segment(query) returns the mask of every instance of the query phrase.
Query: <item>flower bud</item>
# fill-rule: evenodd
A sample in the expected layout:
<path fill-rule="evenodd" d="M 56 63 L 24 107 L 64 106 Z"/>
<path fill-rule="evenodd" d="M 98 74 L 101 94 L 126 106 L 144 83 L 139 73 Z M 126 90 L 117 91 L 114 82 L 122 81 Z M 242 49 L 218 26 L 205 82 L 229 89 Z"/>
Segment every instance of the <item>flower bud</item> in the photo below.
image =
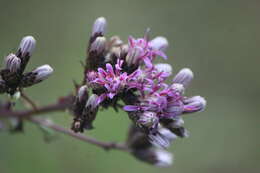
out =
<path fill-rule="evenodd" d="M 48 65 L 43 65 L 30 72 L 25 74 L 22 79 L 21 82 L 20 86 L 23 87 L 28 87 L 40 82 L 46 79 L 53 73 L 53 69 Z"/>
<path fill-rule="evenodd" d="M 127 142 L 126 142 L 129 147 L 130 148 L 134 150 L 144 149 L 152 147 L 152 146 L 147 137 L 147 136 L 142 129 L 134 124 L 132 124 L 129 129 Z"/>
<path fill-rule="evenodd" d="M 84 100 L 86 100 L 84 99 L 88 97 L 87 91 L 87 87 L 88 86 L 84 85 L 80 87 L 78 91 L 77 98 L 78 96 L 79 102 L 80 102 Z"/>
<path fill-rule="evenodd" d="M 96 19 L 93 25 L 92 32 L 92 36 L 97 35 L 95 34 L 99 35 L 103 35 L 102 36 L 104 35 L 106 31 L 107 23 L 106 19 L 104 17 L 100 17 Z"/>
<path fill-rule="evenodd" d="M 113 47 L 111 50 L 111 54 L 117 57 L 118 58 L 120 58 L 121 53 L 121 49 L 118 47 Z"/>
<path fill-rule="evenodd" d="M 149 42 L 149 45 L 152 49 L 157 50 L 165 51 L 168 46 L 168 42 L 166 38 L 161 36 L 159 36 L 155 38 Z"/>
<path fill-rule="evenodd" d="M 185 137 L 189 137 L 189 131 L 183 127 L 174 127 L 172 124 L 167 127 L 172 133 L 173 133 L 179 137 L 184 138 Z"/>
<path fill-rule="evenodd" d="M 133 64 L 135 65 L 137 63 L 138 59 L 141 55 L 142 53 L 142 49 L 139 47 L 133 47 L 132 49 L 128 51 L 128 53 L 126 57 L 126 61 L 129 66 L 133 65 Z"/>
<path fill-rule="evenodd" d="M 110 41 L 111 47 L 115 46 L 118 47 L 116 46 L 120 46 L 124 43 L 123 42 L 120 38 L 119 36 L 112 36 L 110 39 Z"/>
<path fill-rule="evenodd" d="M 175 83 L 179 83 L 181 84 L 186 88 L 189 84 L 193 78 L 193 76 L 194 76 L 192 71 L 188 68 L 183 68 L 185 69 L 180 70 L 178 74 L 174 77 L 173 82 Z"/>
<path fill-rule="evenodd" d="M 166 128 L 161 128 L 158 130 L 161 135 L 165 137 L 163 138 L 166 138 L 171 142 L 177 138 L 177 136 L 169 130 Z"/>
<path fill-rule="evenodd" d="M 103 52 L 105 50 L 106 44 L 106 38 L 104 37 L 97 37 L 93 43 L 91 44 L 90 51 L 95 51 L 99 54 Z"/>
<path fill-rule="evenodd" d="M 159 148 L 167 148 L 169 147 L 171 142 L 177 138 L 177 136 L 169 130 L 165 128 L 161 128 L 163 127 L 159 128 L 159 129 L 156 134 L 151 134 L 148 136 L 151 143 L 155 146 Z"/>
<path fill-rule="evenodd" d="M 96 94 L 92 94 L 89 98 L 87 102 L 85 107 L 89 109 L 94 109 L 98 106 L 97 102 L 98 96 Z"/>
<path fill-rule="evenodd" d="M 11 54 L 8 55 L 5 59 L 5 68 L 10 70 L 10 72 L 14 73 L 18 71 L 20 69 L 21 63 L 21 59 L 16 56 L 16 55 L 11 53 Z"/>
<path fill-rule="evenodd" d="M 141 113 L 137 122 L 142 125 L 146 127 L 151 128 L 158 123 L 159 120 L 158 117 L 157 117 L 155 112 L 151 112 L 148 111 Z"/>
<path fill-rule="evenodd" d="M 164 63 L 158 63 L 160 64 L 156 64 L 155 67 L 159 72 L 164 72 L 169 73 L 170 76 L 172 73 L 172 66 L 170 64 Z"/>
<path fill-rule="evenodd" d="M 127 55 L 129 48 L 130 47 L 126 44 L 125 44 L 121 46 L 121 55 Z"/>
<path fill-rule="evenodd" d="M 149 135 L 149 139 L 150 143 L 154 145 L 155 147 L 162 148 L 168 148 L 170 145 L 170 141 L 166 138 L 165 138 L 158 133 L 154 135 L 154 134 Z"/>
<path fill-rule="evenodd" d="M 184 94 L 185 89 L 183 85 L 178 83 L 175 83 L 171 85 L 171 88 L 176 92 L 181 93 L 179 94 Z"/>
<path fill-rule="evenodd" d="M 33 73 L 37 76 L 35 76 L 35 81 L 38 82 L 42 81 L 48 78 L 53 72 L 53 67 L 52 69 L 49 65 L 45 64 L 47 65 L 43 65 L 39 67 L 34 70 L 33 69 Z"/>
<path fill-rule="evenodd" d="M 36 39 L 35 41 L 34 37 L 30 36 L 27 36 L 23 38 L 21 42 L 18 50 L 21 52 L 21 57 L 24 57 L 28 55 L 31 56 L 33 51 L 34 51 L 36 43 Z"/>
<path fill-rule="evenodd" d="M 155 164 L 156 166 L 161 167 L 166 167 L 171 165 L 173 161 L 173 155 L 170 153 L 164 150 L 156 149 L 158 150 L 155 150 L 156 161 L 158 161 Z"/>
<path fill-rule="evenodd" d="M 75 118 L 74 117 L 74 121 L 72 125 L 72 130 L 76 132 L 83 132 L 84 130 L 85 129 L 89 129 L 87 130 L 93 129 L 93 125 L 92 125 L 96 117 L 98 109 L 97 100 L 98 96 L 96 94 L 92 94 L 88 99 L 81 113 Z"/>
<path fill-rule="evenodd" d="M 178 128 L 184 125 L 184 121 L 183 118 L 182 118 L 179 116 L 177 116 L 171 124 L 172 127 L 177 128 Z"/>
<path fill-rule="evenodd" d="M 164 150 L 159 149 L 149 148 L 150 149 L 136 150 L 133 152 L 134 156 L 140 160 L 154 165 L 160 167 L 167 167 L 171 165 L 173 161 L 173 155 L 170 153 Z"/>
<path fill-rule="evenodd" d="M 184 112 L 189 113 L 200 111 L 203 111 L 205 109 L 206 105 L 206 101 L 203 97 L 199 96 L 195 96 L 184 100 Z"/>

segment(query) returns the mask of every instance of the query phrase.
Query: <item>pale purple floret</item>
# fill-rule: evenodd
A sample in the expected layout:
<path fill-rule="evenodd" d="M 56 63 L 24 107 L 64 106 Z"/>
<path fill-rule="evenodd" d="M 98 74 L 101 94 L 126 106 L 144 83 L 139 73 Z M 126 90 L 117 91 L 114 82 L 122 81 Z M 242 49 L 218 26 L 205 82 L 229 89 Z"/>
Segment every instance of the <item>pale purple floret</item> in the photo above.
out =
<path fill-rule="evenodd" d="M 140 63 L 138 62 L 143 61 L 147 67 L 151 67 L 153 66 L 152 61 L 157 57 L 155 56 L 160 56 L 164 58 L 164 59 L 168 59 L 167 58 L 166 54 L 162 51 L 157 49 L 154 49 L 146 38 L 140 38 L 136 39 L 130 36 L 128 40 L 129 48 L 129 54 L 130 54 L 134 51 L 138 50 L 138 54 L 137 57 L 133 57 L 136 59 L 132 62 Z"/>
<path fill-rule="evenodd" d="M 129 80 L 133 80 L 136 76 L 139 73 L 134 72 L 130 75 L 129 76 L 126 72 L 122 72 L 123 59 L 122 61 L 118 59 L 116 64 L 115 67 L 108 63 L 107 62 L 105 71 L 103 68 L 98 68 L 97 72 L 92 71 L 88 73 L 87 78 L 88 76 L 88 81 L 90 85 L 96 84 L 100 86 L 104 86 L 106 88 L 106 92 L 100 95 L 97 99 L 97 104 L 101 103 L 103 101 L 107 98 L 111 99 L 125 88 Z"/>
<path fill-rule="evenodd" d="M 158 117 L 161 118 L 173 118 L 181 114 L 182 113 L 184 108 L 183 99 L 182 93 L 178 90 L 169 86 L 163 85 L 165 86 L 158 85 L 156 85 L 147 92 L 146 92 L 144 96 L 140 98 L 140 105 L 128 105 L 124 107 L 124 110 L 129 111 L 149 111 L 156 112 Z M 166 87 L 163 89 L 161 88 Z M 148 90 L 147 88 L 146 91 Z"/>

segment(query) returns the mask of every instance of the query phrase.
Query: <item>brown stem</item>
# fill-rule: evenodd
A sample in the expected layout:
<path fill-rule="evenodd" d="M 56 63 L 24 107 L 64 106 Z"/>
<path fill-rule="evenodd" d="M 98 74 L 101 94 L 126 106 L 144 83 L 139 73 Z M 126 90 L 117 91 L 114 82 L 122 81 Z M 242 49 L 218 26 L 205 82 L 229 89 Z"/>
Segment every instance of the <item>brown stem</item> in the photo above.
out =
<path fill-rule="evenodd" d="M 102 142 L 88 136 L 83 135 L 64 128 L 51 122 L 47 121 L 43 119 L 32 117 L 28 117 L 27 119 L 36 124 L 47 127 L 59 132 L 70 136 L 85 142 L 90 143 L 103 148 L 107 150 L 112 149 L 116 149 L 124 151 L 129 151 L 128 147 L 123 144 L 119 144 L 112 142 Z"/>
<path fill-rule="evenodd" d="M 24 111 L 20 111 L 2 110 L 0 108 L 0 116 L 11 117 L 9 116 L 15 117 L 24 118 L 45 113 L 55 112 L 59 111 L 63 111 L 67 109 L 68 109 L 69 105 L 61 103 L 55 103 L 57 104 L 53 104 L 42 107 L 40 107 L 36 109 L 28 110 Z"/>
<path fill-rule="evenodd" d="M 35 110 L 37 110 L 37 106 L 35 102 L 31 99 L 30 100 L 30 96 L 29 98 L 22 90 L 21 92 L 21 96 L 26 102 L 30 104 L 31 107 Z"/>
<path fill-rule="evenodd" d="M 41 108 L 38 108 L 34 101 L 29 98 L 26 94 L 22 92 L 21 96 L 26 102 L 30 104 L 33 109 L 33 110 L 18 114 L 19 117 L 22 117 L 38 125 L 44 126 L 52 129 L 56 131 L 75 138 L 82 141 L 101 147 L 106 150 L 113 149 L 121 150 L 126 152 L 130 151 L 128 147 L 125 145 L 112 142 L 105 142 L 99 141 L 94 138 L 80 134 L 64 128 L 58 125 L 46 120 L 30 116 L 33 115 L 48 112 L 65 110 L 69 106 L 65 104 L 61 104 L 57 103 L 56 105 L 52 105 Z"/>

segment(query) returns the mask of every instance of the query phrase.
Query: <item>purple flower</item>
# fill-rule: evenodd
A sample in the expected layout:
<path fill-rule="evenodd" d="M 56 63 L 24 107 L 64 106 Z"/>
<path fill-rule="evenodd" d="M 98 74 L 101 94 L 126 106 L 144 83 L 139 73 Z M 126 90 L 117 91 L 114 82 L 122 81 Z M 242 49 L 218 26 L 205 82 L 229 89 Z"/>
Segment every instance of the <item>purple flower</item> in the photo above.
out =
<path fill-rule="evenodd" d="M 101 103 L 103 101 L 107 98 L 111 99 L 125 88 L 129 80 L 133 80 L 138 73 L 137 72 L 133 72 L 133 73 L 129 75 L 125 72 L 122 72 L 123 59 L 122 61 L 118 59 L 117 62 L 114 67 L 109 63 L 106 64 L 106 69 L 100 68 L 99 67 L 97 72 L 92 71 L 88 72 L 87 76 L 90 87 L 94 88 L 99 87 L 104 87 L 106 90 L 106 92 L 100 95 L 97 99 L 97 104 Z"/>
<path fill-rule="evenodd" d="M 147 67 L 151 67 L 153 66 L 152 62 L 155 58 L 156 56 L 160 56 L 166 59 L 168 59 L 167 58 L 166 54 L 162 51 L 156 48 L 154 48 L 154 44 L 152 41 L 150 45 L 150 43 L 146 38 L 142 38 L 134 39 L 134 38 L 130 36 L 128 40 L 129 48 L 128 54 L 126 60 L 129 65 L 135 64 L 139 64 L 141 60 L 142 61 L 143 61 Z"/>
<path fill-rule="evenodd" d="M 164 83 L 158 83 L 160 84 L 155 84 L 151 85 L 151 89 L 150 87 L 149 89 L 147 84 L 146 87 L 145 91 L 140 93 L 144 93 L 140 99 L 140 104 L 138 105 L 128 105 L 124 107 L 124 110 L 129 111 L 148 111 L 155 112 L 158 117 L 161 118 L 173 118 L 183 113 L 184 108 L 183 97 L 183 88 L 184 87 L 178 86 L 182 84 L 174 84 L 170 86 L 169 86 Z"/>

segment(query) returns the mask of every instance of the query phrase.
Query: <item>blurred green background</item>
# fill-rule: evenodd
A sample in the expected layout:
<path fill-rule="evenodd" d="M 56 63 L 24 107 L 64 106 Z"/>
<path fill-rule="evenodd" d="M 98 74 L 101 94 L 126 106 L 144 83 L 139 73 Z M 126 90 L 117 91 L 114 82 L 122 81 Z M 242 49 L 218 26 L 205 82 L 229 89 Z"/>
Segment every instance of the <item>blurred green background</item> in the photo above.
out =
<path fill-rule="evenodd" d="M 208 105 L 205 112 L 185 116 L 185 125 L 191 133 L 190 138 L 186 139 L 178 139 L 170 149 L 175 154 L 175 164 L 169 168 L 156 168 L 136 160 L 131 156 L 125 153 L 117 151 L 108 152 L 89 144 L 84 143 L 60 134 L 55 141 L 46 144 L 39 129 L 31 123 L 26 123 L 25 133 L 13 135 L 6 133 L 0 133 L 0 173 L 7 173 L 55 173 L 88 172 L 94 173 L 137 172 L 148 173 L 157 172 L 199 173 L 260 172 L 260 147 L 259 130 L 260 62 L 260 29 L 259 16 L 260 0 L 254 0 L 195 0 L 128 0 L 114 1 L 102 0 L 59 1 L 47 0 L 0 0 L 0 55 L 3 57 L 11 51 L 15 51 L 22 37 L 26 35 L 34 35 L 37 41 L 37 46 L 27 70 L 43 64 L 50 64 L 55 70 L 54 75 L 47 81 L 28 89 L 27 93 L 39 103 L 43 105 L 54 102 L 57 97 L 65 95 L 71 91 L 73 86 L 72 80 L 82 81 L 82 69 L 79 61 L 84 60 L 86 43 L 90 34 L 93 21 L 100 16 L 106 17 L 109 25 L 107 36 L 118 34 L 125 41 L 129 34 L 140 38 L 148 26 L 152 29 L 152 36 L 162 35 L 168 38 L 170 45 L 167 53 L 175 73 L 183 67 L 191 67 L 195 74 L 195 78 L 186 95 L 202 95 L 207 99 Z M 111 110 L 100 113 L 95 123 L 96 130 L 86 133 L 106 141 L 124 141 L 129 121 L 124 111 L 116 114 Z M 69 128 L 72 118 L 66 113 L 46 114 L 56 122 Z"/>

